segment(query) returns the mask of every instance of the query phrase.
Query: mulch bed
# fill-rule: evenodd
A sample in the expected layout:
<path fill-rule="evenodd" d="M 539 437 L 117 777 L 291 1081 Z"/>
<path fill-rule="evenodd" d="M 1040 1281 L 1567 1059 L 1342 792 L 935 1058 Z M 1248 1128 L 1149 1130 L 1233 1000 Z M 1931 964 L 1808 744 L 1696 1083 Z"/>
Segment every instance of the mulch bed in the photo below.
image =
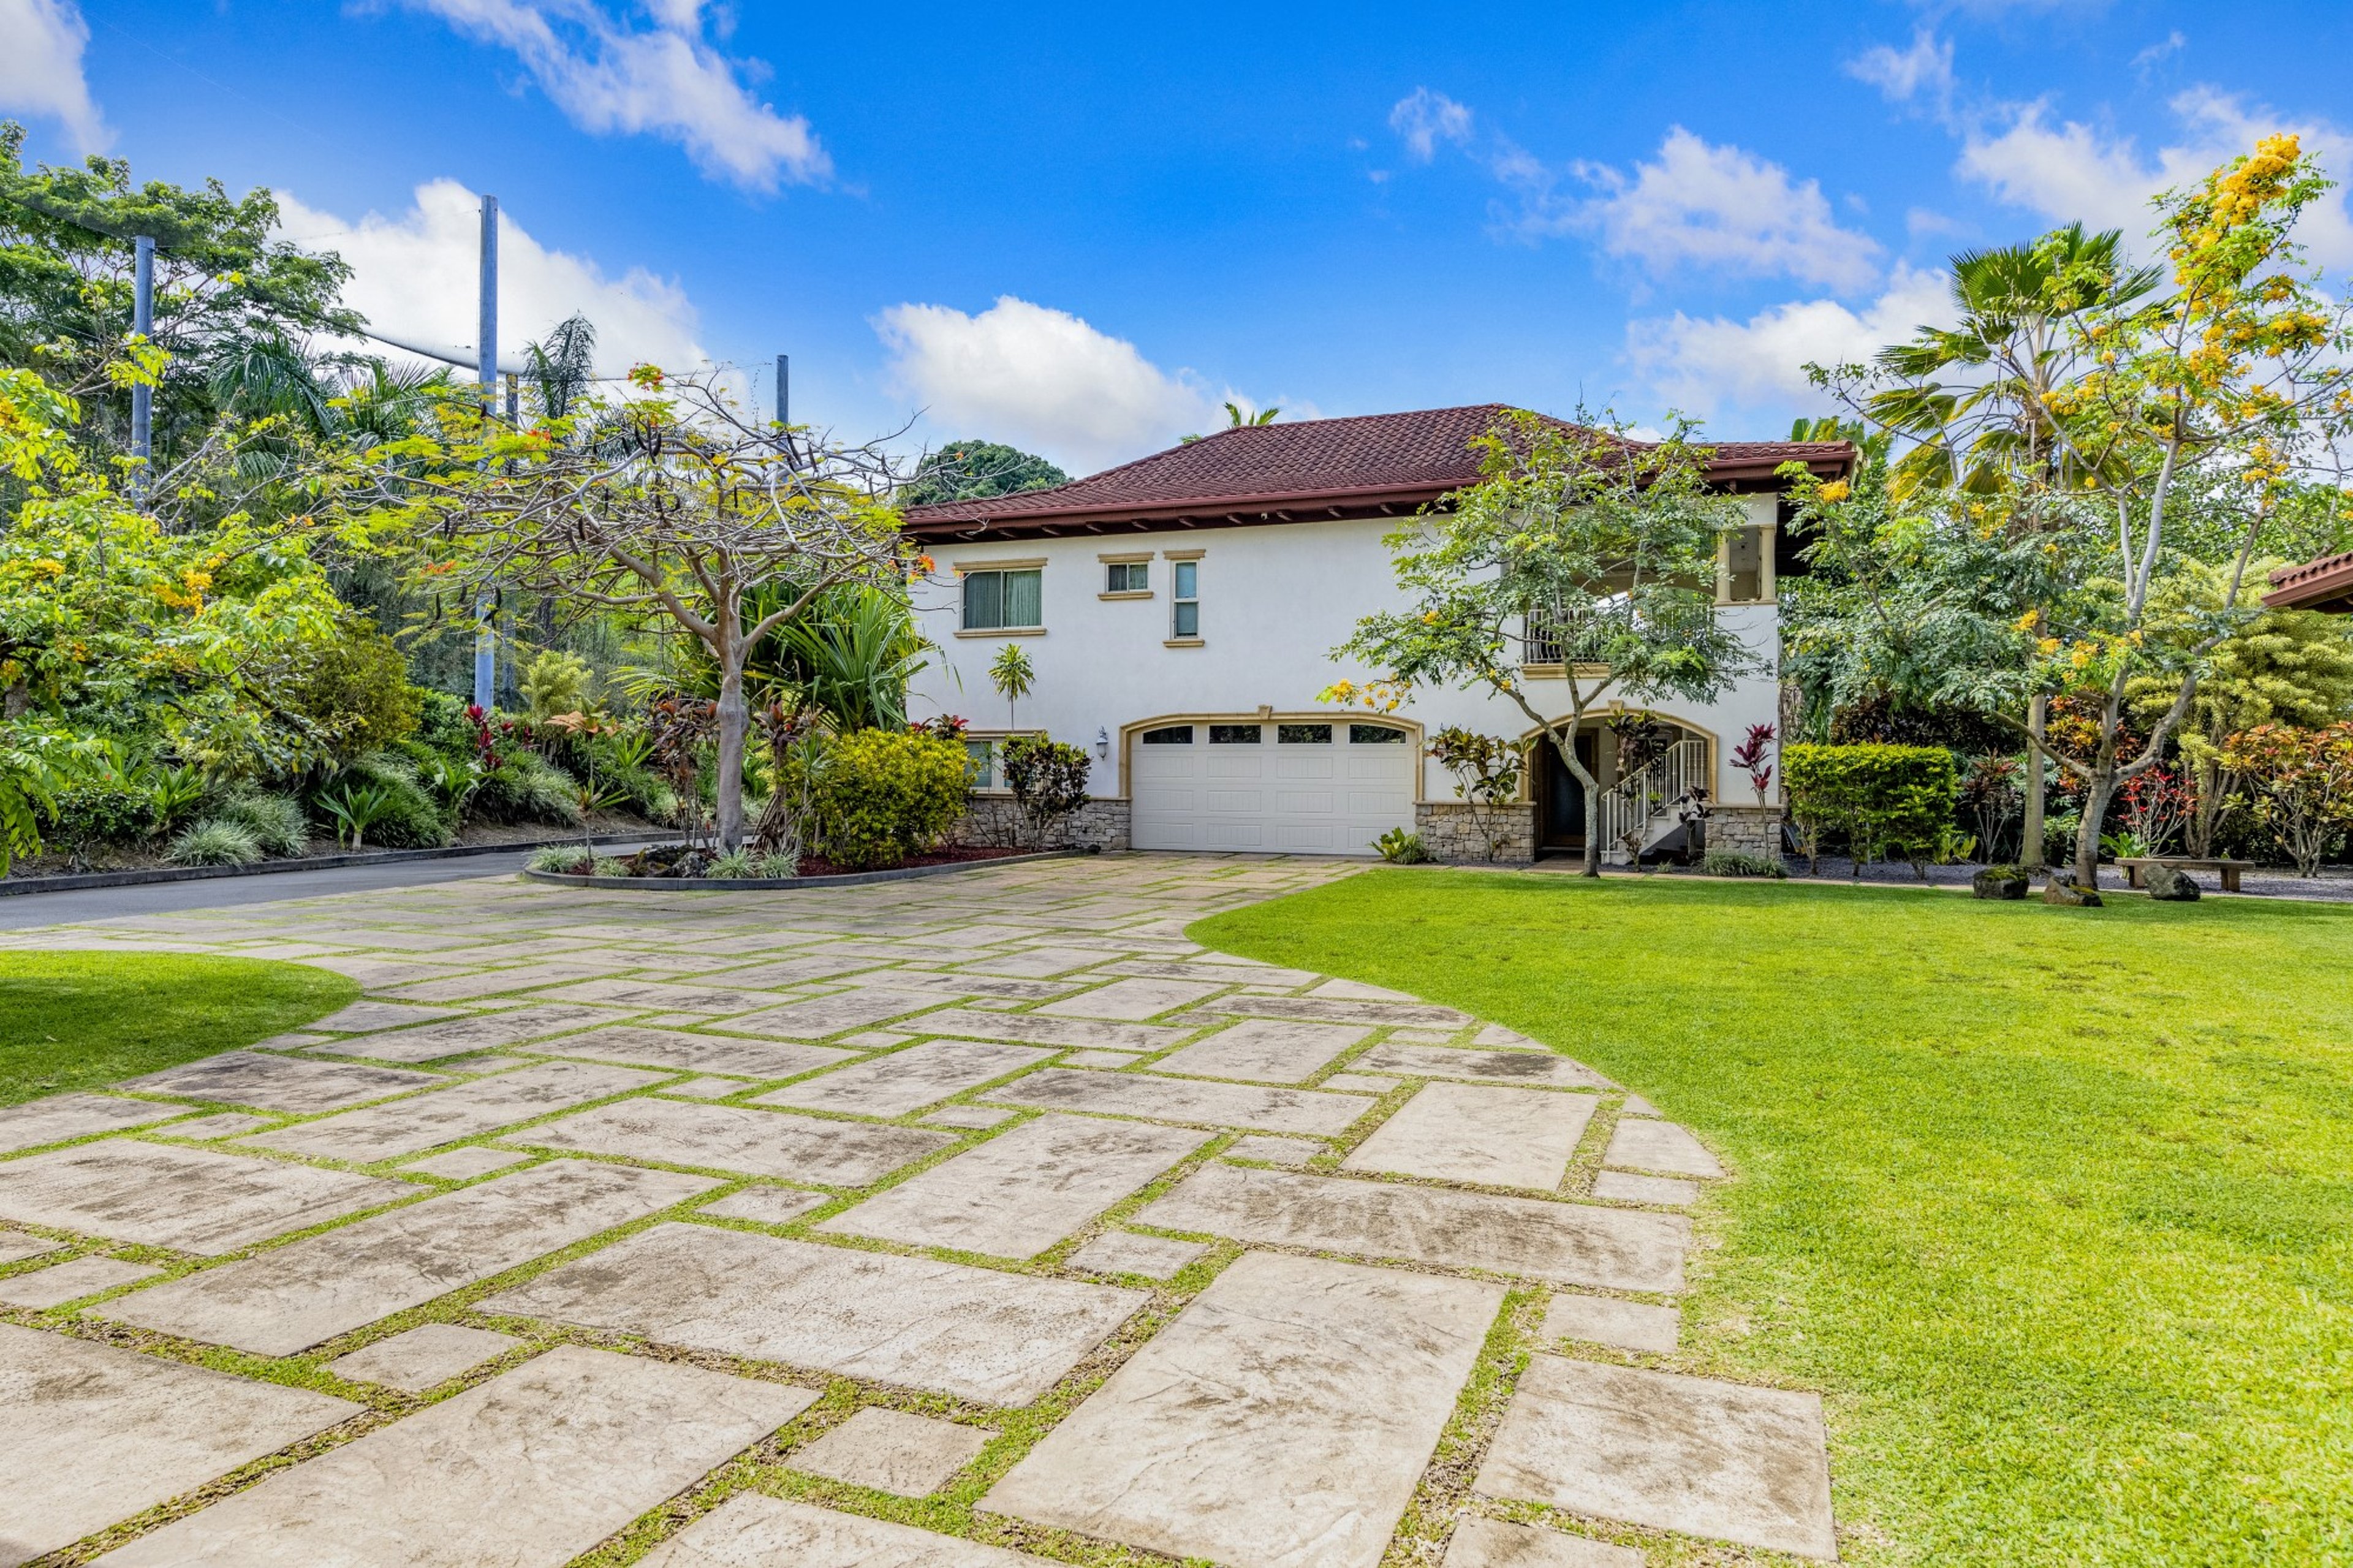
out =
<path fill-rule="evenodd" d="M 818 855 L 804 855 L 797 863 L 797 876 L 802 878 L 857 875 L 878 869 L 908 869 L 981 862 L 1038 853 L 1035 849 L 955 846 L 910 857 L 892 868 L 844 867 Z M 647 880 L 692 880 L 703 878 L 713 857 L 707 848 L 692 848 L 675 843 L 652 847 L 621 858 L 622 875 Z"/>
<path fill-rule="evenodd" d="M 1035 849 L 984 847 L 951 847 L 929 853 L 908 857 L 896 869 L 985 861 L 1036 853 Z M 820 856 L 807 855 L 799 859 L 797 874 L 803 877 L 844 875 L 869 868 L 842 867 Z"/>

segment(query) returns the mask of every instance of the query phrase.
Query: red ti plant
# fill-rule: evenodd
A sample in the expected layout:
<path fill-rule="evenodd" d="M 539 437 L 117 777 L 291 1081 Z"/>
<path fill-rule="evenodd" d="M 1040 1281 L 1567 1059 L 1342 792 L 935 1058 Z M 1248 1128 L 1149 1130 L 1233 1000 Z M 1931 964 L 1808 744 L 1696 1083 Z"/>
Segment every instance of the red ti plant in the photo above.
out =
<path fill-rule="evenodd" d="M 1768 722 L 1749 726 L 1745 741 L 1731 752 L 1730 760 L 1734 765 L 1746 771 L 1759 807 L 1764 807 L 1774 771 L 1768 749 L 1778 734 L 1776 727 Z"/>

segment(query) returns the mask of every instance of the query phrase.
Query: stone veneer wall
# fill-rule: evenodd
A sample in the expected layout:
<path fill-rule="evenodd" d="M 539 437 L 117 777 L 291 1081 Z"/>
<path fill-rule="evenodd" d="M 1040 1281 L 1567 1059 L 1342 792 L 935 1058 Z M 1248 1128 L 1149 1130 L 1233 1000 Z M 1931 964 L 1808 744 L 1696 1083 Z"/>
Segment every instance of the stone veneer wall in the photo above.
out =
<path fill-rule="evenodd" d="M 1491 860 L 1487 838 L 1472 819 L 1471 806 L 1460 802 L 1427 802 L 1417 805 L 1415 829 L 1432 860 L 1476 864 L 1530 864 L 1535 859 L 1535 808 L 1532 803 L 1517 803 L 1482 810 L 1497 839 L 1495 852 Z"/>
<path fill-rule="evenodd" d="M 1778 806 L 1734 805 L 1717 805 L 1710 810 L 1706 822 L 1705 842 L 1709 850 L 1743 853 L 1777 858 L 1781 852 L 1782 809 Z"/>
<path fill-rule="evenodd" d="M 1060 826 L 1056 847 L 1077 847 L 1113 850 L 1130 848 L 1131 804 L 1125 799 L 1092 799 Z M 977 795 L 947 837 L 955 845 L 1006 847 L 1027 843 L 1028 825 L 1022 821 L 1009 795 Z"/>

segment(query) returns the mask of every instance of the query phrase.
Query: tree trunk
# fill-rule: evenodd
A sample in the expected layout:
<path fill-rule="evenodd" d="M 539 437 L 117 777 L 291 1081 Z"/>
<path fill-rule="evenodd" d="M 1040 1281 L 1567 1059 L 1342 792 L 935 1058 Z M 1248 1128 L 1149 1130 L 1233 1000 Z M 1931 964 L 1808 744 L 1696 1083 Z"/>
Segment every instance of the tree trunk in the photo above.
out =
<path fill-rule="evenodd" d="M 2044 867 L 2045 807 L 2044 757 L 2030 743 L 2026 763 L 2025 792 L 2019 864 L 2029 870 Z M 2047 697 L 2038 695 L 2031 700 L 2028 724 L 2030 733 L 2037 742 L 2044 737 L 2047 716 Z M 1987 853 L 1992 853 L 1992 846 L 1987 846 Z"/>
<path fill-rule="evenodd" d="M 715 835 L 720 854 L 730 854 L 741 847 L 744 833 L 743 773 L 748 721 L 740 648 L 731 646 L 723 665 L 716 713 L 718 728 L 715 788 Z"/>
<path fill-rule="evenodd" d="M 1546 731 L 1556 755 L 1582 786 L 1584 826 L 1583 876 L 1599 878 L 1601 847 L 1597 827 L 1599 784 L 1577 758 L 1575 740 L 1578 726 L 1574 717 L 1565 736 L 1559 730 L 1547 726 Z"/>
<path fill-rule="evenodd" d="M 2074 881 L 2083 888 L 2097 887 L 2097 860 L 2101 828 L 2115 789 L 2115 769 L 2113 760 L 2104 757 L 2094 770 L 2086 792 L 2083 819 L 2077 830 L 2074 860 Z"/>

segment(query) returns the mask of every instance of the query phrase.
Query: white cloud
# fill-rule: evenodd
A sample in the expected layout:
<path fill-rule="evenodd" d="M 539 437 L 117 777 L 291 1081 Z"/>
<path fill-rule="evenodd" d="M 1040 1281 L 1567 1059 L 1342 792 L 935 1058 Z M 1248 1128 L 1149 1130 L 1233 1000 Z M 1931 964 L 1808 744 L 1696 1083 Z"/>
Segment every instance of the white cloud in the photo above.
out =
<path fill-rule="evenodd" d="M 1740 322 L 1722 317 L 1694 319 L 1679 311 L 1668 318 L 1639 319 L 1629 323 L 1627 358 L 1664 401 L 1694 415 L 1708 416 L 1725 405 L 1754 408 L 1820 403 L 1802 369 L 1809 363 L 1831 364 L 1865 361 L 1881 347 L 1911 337 L 1922 324 L 1949 324 L 1954 316 L 1945 275 L 1898 264 L 1881 295 L 1859 310 L 1830 299 L 1779 303 Z"/>
<path fill-rule="evenodd" d="M 2169 104 L 2180 123 L 2182 138 L 2145 157 L 2133 139 L 2108 136 L 2080 121 L 2052 125 L 2046 103 L 2012 106 L 2000 133 L 1979 129 L 1967 134 L 1957 172 L 1989 188 L 1998 198 L 2056 222 L 2081 220 L 2096 228 L 2120 228 L 2147 254 L 2155 247 L 2145 239 L 2155 219 L 2148 200 L 2166 187 L 2189 187 L 2234 155 L 2252 153 L 2260 137 L 2290 131 L 2339 179 L 2353 172 L 2353 135 L 2327 121 L 2294 119 L 2204 86 L 2178 94 Z M 2353 218 L 2348 218 L 2345 192 L 2340 186 L 2306 210 L 2297 235 L 2316 260 L 2333 268 L 2353 265 Z"/>
<path fill-rule="evenodd" d="M 1389 126 L 1403 140 L 1412 159 L 1426 163 L 1432 160 L 1440 139 L 1459 146 L 1470 142 L 1474 119 L 1471 109 L 1425 86 L 1394 104 L 1388 118 Z"/>
<path fill-rule="evenodd" d="M 347 221 L 281 193 L 282 232 L 307 249 L 336 251 L 354 270 L 343 300 L 379 331 L 429 347 L 467 348 L 478 338 L 480 197 L 451 179 L 417 186 L 411 209 L 394 219 L 371 212 L 355 221 Z M 614 279 L 589 258 L 544 247 L 502 212 L 500 231 L 500 315 L 501 359 L 515 361 L 524 342 L 543 338 L 554 324 L 579 310 L 597 327 L 599 373 L 618 375 L 637 363 L 653 363 L 673 371 L 696 368 L 709 357 L 697 337 L 696 310 L 678 284 L 637 268 Z"/>
<path fill-rule="evenodd" d="M 1925 95 L 1940 105 L 1950 99 L 1955 86 L 1953 45 L 1948 41 L 1940 43 L 1930 28 L 1917 30 L 1910 48 L 1900 51 L 1888 45 L 1877 45 L 1846 63 L 1847 74 L 1878 88 L 1890 101 L 1909 103 Z"/>
<path fill-rule="evenodd" d="M 1109 336 L 1078 317 L 1008 295 L 976 316 L 944 305 L 903 303 L 882 311 L 873 322 L 890 354 L 890 376 L 893 389 L 923 405 L 940 434 L 997 439 L 1042 453 L 1074 472 L 1091 472 L 1170 444 L 1182 435 L 1223 426 L 1224 412 L 1195 376 L 1161 371 L 1127 341 Z"/>
<path fill-rule="evenodd" d="M 680 143 L 705 173 L 747 187 L 773 190 L 780 182 L 818 183 L 832 174 L 831 161 L 804 116 L 783 114 L 754 97 L 744 79 L 754 68 L 723 56 L 705 39 L 702 0 L 650 0 L 651 29 L 637 26 L 594 0 L 398 0 L 398 4 L 441 17 L 464 35 L 514 51 L 543 91 L 580 127 L 593 132 L 650 133 Z"/>
<path fill-rule="evenodd" d="M 1840 289 L 1868 286 L 1877 276 L 1878 244 L 1864 234 L 1838 226 L 1817 181 L 1795 182 L 1784 168 L 1731 145 L 1714 146 L 1680 126 L 1670 129 L 1655 162 L 1639 163 L 1630 176 L 1612 168 L 1582 164 L 1577 172 L 1607 194 L 1537 221 L 1548 230 L 1588 229 L 1598 232 L 1606 252 L 1661 268 L 1689 263 L 1754 275 L 1783 274 Z"/>
<path fill-rule="evenodd" d="M 112 136 L 90 92 L 82 60 L 90 36 L 89 26 L 73 0 L 0 0 L 0 109 L 59 121 L 83 153 L 102 151 Z"/>

